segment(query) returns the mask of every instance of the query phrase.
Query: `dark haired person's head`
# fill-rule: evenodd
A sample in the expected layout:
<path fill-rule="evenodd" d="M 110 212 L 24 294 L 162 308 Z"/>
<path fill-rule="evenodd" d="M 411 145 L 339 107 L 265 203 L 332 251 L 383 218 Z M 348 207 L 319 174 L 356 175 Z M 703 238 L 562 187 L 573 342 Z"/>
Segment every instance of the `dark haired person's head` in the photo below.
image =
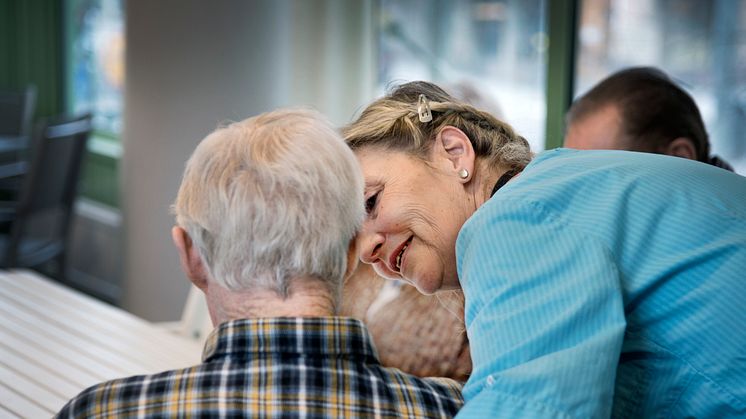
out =
<path fill-rule="evenodd" d="M 634 67 L 617 72 L 600 82 L 573 103 L 566 117 L 566 130 L 565 147 L 583 149 L 616 149 L 666 154 L 710 163 L 732 170 L 729 165 L 718 158 L 710 156 L 710 145 L 701 115 L 692 97 L 663 72 L 652 67 Z"/>

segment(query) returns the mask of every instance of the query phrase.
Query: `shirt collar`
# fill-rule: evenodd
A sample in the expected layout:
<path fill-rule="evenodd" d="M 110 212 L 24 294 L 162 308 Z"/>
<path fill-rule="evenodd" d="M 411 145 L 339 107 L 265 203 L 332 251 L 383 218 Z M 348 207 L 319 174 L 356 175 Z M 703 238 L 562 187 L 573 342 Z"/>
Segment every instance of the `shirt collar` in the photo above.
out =
<path fill-rule="evenodd" d="M 378 362 L 378 357 L 367 329 L 361 321 L 346 317 L 277 317 L 234 320 L 220 324 L 207 338 L 202 357 L 204 362 L 224 357 L 245 357 L 253 354 L 253 357 L 272 355 L 294 354 L 336 356 L 372 358 L 373 361 Z"/>

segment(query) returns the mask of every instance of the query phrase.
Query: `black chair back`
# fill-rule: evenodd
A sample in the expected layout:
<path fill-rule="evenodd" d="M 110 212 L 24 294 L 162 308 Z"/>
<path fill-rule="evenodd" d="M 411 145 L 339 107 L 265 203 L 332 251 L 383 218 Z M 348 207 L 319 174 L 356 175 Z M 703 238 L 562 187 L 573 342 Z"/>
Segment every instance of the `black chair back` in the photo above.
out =
<path fill-rule="evenodd" d="M 35 266 L 56 257 L 58 264 L 57 275 L 60 279 L 64 274 L 65 249 L 68 239 L 73 206 L 76 195 L 82 160 L 92 127 L 92 118 L 90 114 L 77 117 L 67 117 L 51 120 L 39 126 L 34 133 L 28 170 L 22 184 L 15 216 L 11 226 L 4 263 L 5 267 L 18 266 Z M 47 215 L 52 211 L 56 211 L 53 224 L 48 228 L 44 228 L 44 237 L 34 236 L 34 246 L 26 244 L 28 228 L 33 226 L 36 217 Z"/>
<path fill-rule="evenodd" d="M 0 136 L 6 136 L 17 137 L 30 135 L 33 115 L 35 111 L 36 99 L 36 90 L 34 86 L 29 86 L 22 91 L 4 91 L 0 92 Z"/>

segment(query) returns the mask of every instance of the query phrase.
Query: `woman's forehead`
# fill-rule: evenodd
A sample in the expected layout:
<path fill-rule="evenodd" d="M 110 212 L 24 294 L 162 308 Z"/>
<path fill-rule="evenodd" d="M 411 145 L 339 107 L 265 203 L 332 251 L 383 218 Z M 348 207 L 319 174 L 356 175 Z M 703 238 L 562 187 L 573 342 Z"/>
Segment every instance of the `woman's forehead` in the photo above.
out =
<path fill-rule="evenodd" d="M 406 170 L 416 164 L 417 160 L 405 152 L 394 150 L 377 149 L 368 149 L 357 151 L 356 155 L 366 178 L 366 183 L 373 179 L 384 176 L 393 171 L 401 171 Z"/>
<path fill-rule="evenodd" d="M 420 159 L 407 153 L 402 151 L 371 150 L 363 153 L 356 152 L 364 176 L 365 188 L 366 193 L 386 187 L 392 183 L 401 184 L 406 184 L 411 183 L 413 177 L 422 176 L 422 171 L 427 169 L 427 164 Z"/>
<path fill-rule="evenodd" d="M 385 152 L 377 151 L 365 151 L 367 152 L 356 153 L 364 176 L 365 191 L 378 188 L 385 184 L 388 176 L 394 171 L 403 169 L 406 170 L 397 156 Z"/>

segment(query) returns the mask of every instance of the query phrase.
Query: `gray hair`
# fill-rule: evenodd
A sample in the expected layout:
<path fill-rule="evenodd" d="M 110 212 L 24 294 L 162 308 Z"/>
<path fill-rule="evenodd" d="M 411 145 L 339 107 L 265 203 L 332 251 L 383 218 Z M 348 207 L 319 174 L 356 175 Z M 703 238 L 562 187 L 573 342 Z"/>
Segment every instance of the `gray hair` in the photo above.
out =
<path fill-rule="evenodd" d="M 172 208 L 178 225 L 185 229 L 195 244 L 212 278 L 230 290 L 247 290 L 257 287 L 275 291 L 284 298 L 288 296 L 291 278 L 308 275 L 320 280 L 337 299 L 340 292 L 346 268 L 348 245 L 360 227 L 364 216 L 362 174 L 354 155 L 331 124 L 319 112 L 297 109 L 285 109 L 262 114 L 218 129 L 206 137 L 198 146 L 187 163 L 177 198 Z"/>

